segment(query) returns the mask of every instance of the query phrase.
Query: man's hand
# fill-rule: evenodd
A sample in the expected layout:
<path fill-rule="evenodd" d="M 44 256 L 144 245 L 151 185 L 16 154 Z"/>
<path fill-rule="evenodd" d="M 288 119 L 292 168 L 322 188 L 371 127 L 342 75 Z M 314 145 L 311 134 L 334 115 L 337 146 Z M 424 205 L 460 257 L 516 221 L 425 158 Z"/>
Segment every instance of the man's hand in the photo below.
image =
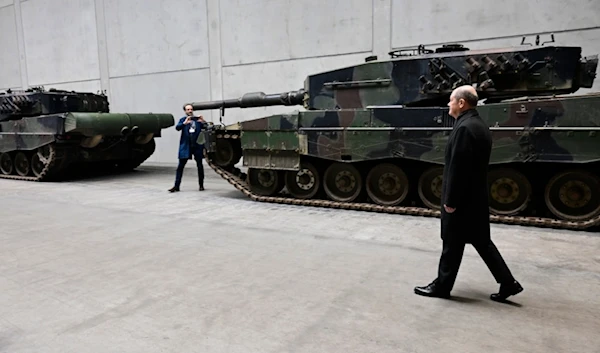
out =
<path fill-rule="evenodd" d="M 184 124 L 189 124 L 191 121 L 191 117 L 189 116 L 187 116 L 184 122 Z"/>
<path fill-rule="evenodd" d="M 448 207 L 448 206 L 444 204 L 444 208 L 447 213 L 452 213 L 457 209 L 450 207 Z"/>
<path fill-rule="evenodd" d="M 198 118 L 198 120 L 204 123 L 206 123 L 206 122 L 202 115 L 201 114 Z"/>

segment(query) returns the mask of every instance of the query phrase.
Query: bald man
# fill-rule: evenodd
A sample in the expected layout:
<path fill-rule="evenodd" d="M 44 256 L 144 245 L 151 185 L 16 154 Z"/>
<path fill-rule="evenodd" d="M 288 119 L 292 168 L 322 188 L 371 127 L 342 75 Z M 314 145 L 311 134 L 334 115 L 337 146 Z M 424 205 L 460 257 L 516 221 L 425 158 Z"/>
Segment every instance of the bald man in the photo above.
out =
<path fill-rule="evenodd" d="M 443 247 L 438 269 L 438 277 L 427 286 L 414 288 L 415 293 L 423 296 L 449 298 L 457 276 L 466 243 L 472 244 L 484 261 L 500 286 L 499 292 L 491 295 L 491 300 L 504 301 L 507 297 L 520 293 L 523 289 L 513 276 L 490 237 L 487 172 L 491 151 L 492 141 L 489 129 L 476 110 L 478 99 L 477 91 L 471 86 L 461 86 L 452 92 L 448 103 L 449 115 L 456 119 L 452 132 L 449 137 L 445 152 L 445 162 L 442 186 L 441 235 Z"/>

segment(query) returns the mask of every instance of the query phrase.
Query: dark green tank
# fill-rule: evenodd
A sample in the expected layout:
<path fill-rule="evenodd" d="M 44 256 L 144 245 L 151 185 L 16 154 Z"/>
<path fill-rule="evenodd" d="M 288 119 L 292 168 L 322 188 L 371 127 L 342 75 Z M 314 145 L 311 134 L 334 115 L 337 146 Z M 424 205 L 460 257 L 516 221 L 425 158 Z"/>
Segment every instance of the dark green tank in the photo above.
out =
<path fill-rule="evenodd" d="M 109 113 L 109 102 L 104 94 L 73 92 L 51 89 L 47 91 L 42 88 L 32 88 L 24 91 L 9 90 L 0 94 L 0 178 L 7 178 L 34 181 L 59 180 L 74 167 L 87 170 L 97 170 L 103 173 L 115 171 L 124 171 L 134 169 L 151 156 L 155 150 L 155 138 L 161 136 L 161 130 L 174 125 L 174 117 L 170 114 L 144 113 Z"/>
<path fill-rule="evenodd" d="M 439 216 L 445 143 L 455 121 L 448 114 L 447 102 L 453 89 L 465 84 L 474 86 L 480 98 L 479 112 L 490 128 L 494 142 L 489 169 L 490 219 L 497 222 L 582 229 L 600 224 L 600 93 L 575 94 L 582 88 L 591 88 L 595 79 L 598 62 L 597 54 L 583 59 L 580 47 L 543 45 L 473 50 L 453 43 L 433 50 L 421 46 L 412 51 L 392 51 L 388 59 L 369 57 L 363 63 L 308 75 L 302 89 L 279 94 L 249 93 L 239 99 L 191 103 L 196 110 L 288 105 L 304 106 L 305 111 L 261 117 L 226 126 L 215 126 L 205 134 L 209 161 L 218 173 L 253 199 L 260 201 L 418 215 Z M 246 176 L 235 166 L 241 158 L 248 169 Z"/>

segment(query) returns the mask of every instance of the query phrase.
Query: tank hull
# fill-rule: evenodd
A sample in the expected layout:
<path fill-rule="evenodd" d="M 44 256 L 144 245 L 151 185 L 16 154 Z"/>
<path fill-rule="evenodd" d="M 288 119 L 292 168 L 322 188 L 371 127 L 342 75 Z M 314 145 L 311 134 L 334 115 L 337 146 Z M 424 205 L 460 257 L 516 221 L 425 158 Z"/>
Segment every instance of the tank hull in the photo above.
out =
<path fill-rule="evenodd" d="M 170 114 L 131 114 L 100 112 L 64 112 L 62 113 L 14 118 L 0 122 L 0 178 L 16 179 L 34 181 L 60 180 L 77 167 L 83 167 L 88 172 L 96 168 L 100 172 L 124 171 L 134 169 L 146 160 L 154 153 L 155 147 L 154 139 L 161 136 L 161 130 L 174 125 L 174 117 Z"/>
<path fill-rule="evenodd" d="M 214 169 L 239 189 L 256 200 L 409 214 L 439 216 L 441 184 L 446 143 L 454 121 L 448 114 L 448 107 L 369 106 L 365 108 L 330 110 L 314 110 L 265 117 L 214 129 L 206 133 L 208 160 Z M 490 128 L 494 140 L 489 169 L 490 214 L 492 221 L 580 229 L 594 227 L 600 223 L 600 93 L 577 95 L 523 98 L 478 106 L 478 111 Z M 247 174 L 234 167 L 242 157 Z"/>

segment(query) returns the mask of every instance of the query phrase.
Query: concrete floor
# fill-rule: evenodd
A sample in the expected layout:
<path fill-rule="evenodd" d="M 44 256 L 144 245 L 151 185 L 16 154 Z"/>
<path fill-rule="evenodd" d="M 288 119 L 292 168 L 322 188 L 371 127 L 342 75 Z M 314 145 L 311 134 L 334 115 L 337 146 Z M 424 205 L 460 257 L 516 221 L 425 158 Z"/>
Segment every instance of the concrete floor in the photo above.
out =
<path fill-rule="evenodd" d="M 206 192 L 198 193 L 195 170 L 189 165 L 179 194 L 166 193 L 174 178 L 174 168 L 146 166 L 131 174 L 59 183 L 37 183 L 0 180 L 4 219 L 0 226 L 0 352 L 78 352 L 331 352 L 600 352 L 600 236 L 594 234 L 499 225 L 493 225 L 493 238 L 525 291 L 512 299 L 512 304 L 499 304 L 488 299 L 498 286 L 475 251 L 468 246 L 451 301 L 413 295 L 413 286 L 429 283 L 435 276 L 441 245 L 438 219 L 257 203 L 250 201 L 206 167 Z"/>

